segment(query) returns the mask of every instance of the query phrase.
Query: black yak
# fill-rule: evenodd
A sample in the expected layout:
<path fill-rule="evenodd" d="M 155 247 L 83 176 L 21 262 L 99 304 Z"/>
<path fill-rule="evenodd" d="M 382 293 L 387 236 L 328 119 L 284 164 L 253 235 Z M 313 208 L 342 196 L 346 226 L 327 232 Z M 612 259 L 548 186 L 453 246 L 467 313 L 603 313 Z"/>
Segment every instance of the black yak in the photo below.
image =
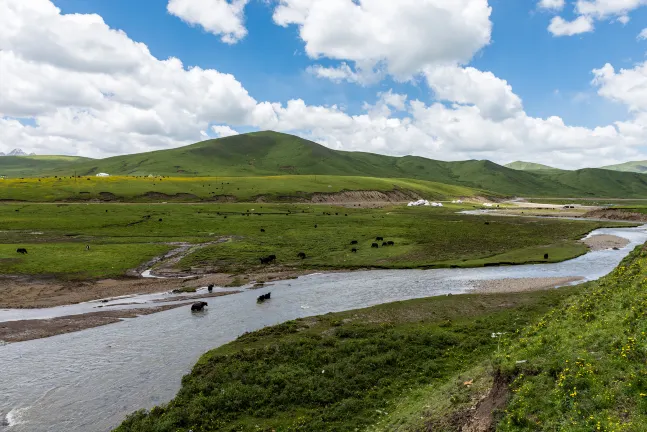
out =
<path fill-rule="evenodd" d="M 207 302 L 196 302 L 198 303 L 194 303 L 191 307 L 191 311 L 194 312 L 198 312 L 203 310 L 205 306 L 209 306 Z"/>

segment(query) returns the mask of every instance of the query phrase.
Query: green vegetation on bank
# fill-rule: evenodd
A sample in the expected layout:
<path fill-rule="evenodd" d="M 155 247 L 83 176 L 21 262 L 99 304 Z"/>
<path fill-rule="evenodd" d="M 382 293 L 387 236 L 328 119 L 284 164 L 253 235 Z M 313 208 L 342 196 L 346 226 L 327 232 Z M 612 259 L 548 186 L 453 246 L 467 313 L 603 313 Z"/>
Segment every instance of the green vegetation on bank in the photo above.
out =
<path fill-rule="evenodd" d="M 326 200 L 326 195 L 349 191 L 378 191 L 389 195 L 392 200 L 400 201 L 415 200 L 420 196 L 432 200 L 450 199 L 480 195 L 493 194 L 461 186 L 454 186 L 426 181 L 405 179 L 333 176 L 323 175 L 293 176 L 286 175 L 270 177 L 204 177 L 141 178 L 117 176 L 113 177 L 52 178 L 6 179 L 0 183 L 0 199 L 12 201 L 47 202 L 63 201 L 146 202 L 180 201 L 189 202 L 209 201 L 216 202 L 241 201 L 245 202 L 252 201 L 291 202 L 308 201 L 318 195 L 320 200 Z M 370 201 L 387 200 L 386 196 L 374 196 L 368 192 L 345 196 L 344 200 Z"/>
<path fill-rule="evenodd" d="M 647 252 L 641 246 L 612 273 L 598 282 L 588 284 L 582 292 L 509 340 L 496 362 L 507 376 L 515 379 L 510 386 L 511 398 L 498 429 L 503 432 L 561 430 L 576 432 L 600 431 L 644 431 L 647 424 L 647 281 Z"/>
<path fill-rule="evenodd" d="M 236 341 L 205 354 L 182 382 L 182 388 L 175 399 L 166 406 L 155 408 L 149 413 L 139 412 L 133 415 L 118 428 L 118 432 L 182 432 L 233 431 L 348 431 L 361 430 L 392 414 L 399 401 L 414 392 L 427 394 L 447 384 L 457 381 L 459 373 L 483 361 L 497 349 L 498 340 L 491 337 L 491 333 L 512 333 L 528 324 L 577 290 L 569 289 L 519 294 L 449 296 L 392 303 L 365 309 L 296 320 L 244 335 Z M 463 399 L 465 395 L 457 394 L 455 400 Z"/>
<path fill-rule="evenodd" d="M 257 258 L 271 254 L 277 255 L 277 264 L 270 267 L 275 270 L 290 269 L 417 268 L 459 266 L 480 266 L 489 263 L 522 263 L 543 261 L 544 253 L 549 253 L 549 262 L 567 259 L 581 254 L 585 249 L 577 240 L 595 228 L 624 224 L 506 217 L 496 218 L 457 214 L 461 207 L 453 204 L 443 208 L 409 208 L 401 206 L 382 209 L 345 208 L 321 205 L 256 203 L 252 204 L 32 204 L 0 204 L 0 219 L 3 223 L 0 235 L 0 274 L 55 275 L 61 277 L 87 278 L 118 275 L 175 246 L 170 243 L 185 242 L 199 244 L 225 239 L 229 241 L 199 248 L 176 264 L 179 270 L 190 270 L 197 267 L 217 272 L 239 273 L 265 269 Z M 377 236 L 395 242 L 394 246 L 371 248 Z M 17 247 L 28 248 L 29 255 L 16 254 Z M 308 256 L 303 261 L 296 256 L 303 251 Z M 91 245 L 91 251 L 85 251 L 85 244 Z M 349 244 L 357 239 L 358 245 Z"/>
<path fill-rule="evenodd" d="M 258 177 L 290 175 L 303 176 L 318 175 L 422 180 L 488 191 L 494 194 L 525 196 L 596 197 L 647 197 L 647 177 L 641 174 L 598 169 L 586 169 L 574 171 L 548 170 L 523 171 L 507 168 L 486 160 L 476 160 L 445 162 L 414 156 L 394 157 L 368 153 L 337 151 L 295 136 L 273 132 L 256 132 L 197 143 L 180 148 L 94 160 L 84 160 L 32 169 L 29 175 L 41 177 L 57 175 L 67 177 L 74 175 L 91 176 L 103 172 L 113 175 L 132 176 L 159 175 L 177 177 Z M 7 192 L 7 186 L 0 185 L 0 200 Z M 298 183 L 290 188 L 290 192 L 298 191 Z"/>

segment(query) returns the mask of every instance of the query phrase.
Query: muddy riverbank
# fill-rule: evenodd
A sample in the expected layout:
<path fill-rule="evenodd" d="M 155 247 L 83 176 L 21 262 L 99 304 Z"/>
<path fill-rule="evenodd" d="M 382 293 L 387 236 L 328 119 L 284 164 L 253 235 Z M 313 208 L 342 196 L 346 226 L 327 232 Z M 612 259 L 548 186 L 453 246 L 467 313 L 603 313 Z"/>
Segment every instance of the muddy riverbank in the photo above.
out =
<path fill-rule="evenodd" d="M 80 282 L 52 280 L 29 277 L 0 277 L 0 309 L 29 308 L 46 308 L 79 303 L 101 299 L 132 295 L 157 293 L 205 287 L 211 284 L 221 287 L 232 287 L 253 284 L 259 281 L 270 282 L 294 278 L 317 272 L 313 270 L 309 271 L 277 268 L 237 275 L 220 273 L 200 275 L 186 279 L 174 278 L 138 278 L 134 277 Z"/>

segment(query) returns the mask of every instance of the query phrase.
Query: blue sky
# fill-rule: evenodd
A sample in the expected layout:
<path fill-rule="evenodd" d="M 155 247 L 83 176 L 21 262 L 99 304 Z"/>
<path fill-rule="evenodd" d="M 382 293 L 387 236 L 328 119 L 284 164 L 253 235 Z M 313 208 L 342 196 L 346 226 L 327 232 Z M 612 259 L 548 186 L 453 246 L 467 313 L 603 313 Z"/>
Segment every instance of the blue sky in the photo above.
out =
<path fill-rule="evenodd" d="M 344 12 L 325 29 L 317 21 L 323 0 L 310 0 L 307 18 L 280 23 L 279 8 L 295 12 L 294 0 L 23 0 L 6 0 L 14 22 L 20 22 L 23 4 L 38 9 L 52 30 L 42 36 L 56 41 L 52 53 L 39 59 L 26 45 L 30 29 L 26 19 L 18 35 L 0 36 L 0 47 L 16 57 L 16 78 L 6 80 L 8 94 L 21 88 L 20 59 L 71 70 L 75 65 L 62 64 L 71 52 L 85 59 L 107 49 L 115 63 L 131 59 L 141 71 L 160 67 L 170 56 L 181 60 L 186 71 L 193 66 L 203 68 L 208 87 L 219 95 L 222 74 L 231 74 L 236 84 L 226 88 L 237 101 L 237 116 L 210 107 L 206 111 L 198 107 L 209 104 L 207 97 L 162 107 L 163 101 L 150 102 L 143 93 L 127 100 L 124 71 L 83 76 L 88 82 L 64 95 L 0 108 L 1 119 L 21 121 L 0 129 L 0 151 L 10 149 L 16 136 L 24 137 L 24 146 L 41 153 L 63 152 L 101 157 L 132 150 L 141 151 L 185 145 L 201 138 L 269 128 L 298 134 L 334 148 L 396 154 L 416 154 L 439 159 L 488 158 L 502 163 L 525 155 L 536 161 L 572 167 L 605 164 L 643 156 L 647 126 L 642 112 L 647 111 L 631 88 L 643 89 L 643 71 L 647 42 L 637 37 L 647 26 L 647 8 L 642 0 L 628 0 L 633 5 L 619 10 L 611 0 L 565 0 L 563 7 L 541 7 L 562 0 L 457 0 L 455 7 L 439 0 L 420 0 L 420 14 L 431 23 L 412 30 L 411 47 L 403 40 L 383 42 L 380 33 L 397 24 L 405 34 L 409 26 L 415 27 L 416 2 L 403 0 L 398 23 L 379 13 L 380 0 L 329 0 L 341 10 L 342 6 L 369 22 L 384 22 L 375 35 L 364 30 L 346 34 L 343 27 L 334 29 Z M 240 20 L 247 33 L 229 44 L 223 41 L 221 27 L 231 25 L 231 17 L 206 19 L 217 3 L 243 2 Z M 311 67 L 335 68 L 347 63 L 358 77 L 368 68 L 381 69 L 380 78 L 361 81 L 327 79 L 312 72 Z M 169 83 L 138 75 L 143 90 L 178 93 L 173 85 L 186 89 L 182 76 Z M 91 13 L 99 16 L 104 28 L 86 35 L 81 25 L 73 42 L 65 36 L 66 27 L 93 20 Z M 558 16 L 572 27 L 578 18 L 591 23 L 590 28 L 577 30 L 548 30 Z M 125 47 L 137 42 L 145 45 L 153 58 L 128 57 Z M 85 105 L 73 98 L 99 89 L 106 99 Z M 175 109 L 187 115 L 196 124 L 171 125 Z M 122 115 L 138 119 L 130 131 L 114 120 Z M 94 126 L 113 139 L 104 143 L 90 138 Z M 435 10 L 458 20 L 452 23 L 433 22 Z M 430 52 L 416 51 L 416 39 L 429 40 Z M 171 12 L 173 2 L 193 7 L 192 12 Z M 608 64 L 613 65 L 593 84 L 594 71 Z M 406 65 L 396 72 L 399 51 L 404 53 Z M 66 121 L 79 131 L 61 133 Z M 478 12 L 467 18 L 461 15 L 469 7 Z M 117 81 L 123 78 L 124 83 L 107 83 L 106 74 Z M 79 23 L 70 23 L 70 14 L 78 14 Z M 116 40 L 113 36 L 118 31 L 126 32 Z M 303 100 L 303 107 L 288 103 Z M 439 100 L 445 109 L 433 108 Z M 389 101 L 385 94 L 401 97 Z M 620 70 L 636 71 L 631 76 Z M 53 60 L 60 48 L 60 60 Z M 477 128 L 486 130 L 480 138 Z"/>
<path fill-rule="evenodd" d="M 145 42 L 155 56 L 162 59 L 172 56 L 179 58 L 187 65 L 195 65 L 234 74 L 258 100 L 287 100 L 301 97 L 309 104 L 335 104 L 347 106 L 350 113 L 359 112 L 364 101 L 373 102 L 378 91 L 392 89 L 426 101 L 434 100 L 430 90 L 419 85 L 397 83 L 390 79 L 370 86 L 339 84 L 317 79 L 304 71 L 315 62 L 304 54 L 304 43 L 299 38 L 297 29 L 279 27 L 272 22 L 273 8 L 262 1 L 253 1 L 246 7 L 246 24 L 250 31 L 245 39 L 234 45 L 223 44 L 216 36 L 197 27 L 189 26 L 167 12 L 164 3 L 158 0 L 93 0 L 56 0 L 55 4 L 65 13 L 98 13 L 111 27 L 122 29 L 134 40 Z M 531 1 L 492 0 L 493 42 L 479 53 L 470 64 L 479 69 L 491 71 L 511 84 L 515 92 L 522 97 L 526 111 L 533 116 L 545 117 L 557 114 L 570 124 L 592 127 L 627 118 L 626 108 L 598 97 L 590 82 L 593 77 L 591 71 L 608 63 L 621 67 L 631 67 L 635 62 L 644 61 L 646 43 L 636 42 L 636 36 L 647 24 L 647 8 L 636 10 L 631 21 L 625 25 L 618 22 L 600 22 L 595 32 L 569 38 L 556 38 L 545 30 L 552 15 L 541 10 Z M 573 18 L 575 14 L 567 10 L 564 15 Z"/>

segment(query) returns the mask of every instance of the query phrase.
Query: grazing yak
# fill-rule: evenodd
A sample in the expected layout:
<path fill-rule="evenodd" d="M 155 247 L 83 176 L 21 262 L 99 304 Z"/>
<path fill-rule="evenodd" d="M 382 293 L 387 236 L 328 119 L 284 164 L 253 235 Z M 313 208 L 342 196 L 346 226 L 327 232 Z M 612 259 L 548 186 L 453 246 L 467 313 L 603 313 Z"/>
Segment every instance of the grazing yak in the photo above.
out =
<path fill-rule="evenodd" d="M 314 228 L 317 228 L 319 226 L 316 224 L 315 223 Z"/>
<path fill-rule="evenodd" d="M 374 248 L 379 248 L 379 247 L 378 243 L 372 243 L 371 247 Z"/>
<path fill-rule="evenodd" d="M 204 307 L 209 305 L 208 304 L 207 302 L 200 301 L 202 302 L 198 302 L 194 303 L 191 307 L 191 311 L 194 312 L 196 312 L 203 311 Z"/>
<path fill-rule="evenodd" d="M 376 237 L 376 241 L 383 241 L 384 240 L 383 237 Z"/>
<path fill-rule="evenodd" d="M 263 264 L 269 264 L 276 261 L 276 255 L 270 255 L 267 257 L 263 257 L 259 258 L 262 265 Z"/>
<path fill-rule="evenodd" d="M 353 245 L 357 245 L 358 243 L 358 241 L 356 240 L 354 240 L 349 244 Z"/>
<path fill-rule="evenodd" d="M 23 248 L 18 248 L 16 252 L 20 254 L 28 254 L 27 249 Z"/>
<path fill-rule="evenodd" d="M 382 242 L 382 246 L 385 247 L 383 246 L 388 246 L 388 243 L 386 242 Z"/>
<path fill-rule="evenodd" d="M 214 284 L 209 284 L 208 287 L 208 292 L 211 293 L 212 293 L 214 286 Z"/>
<path fill-rule="evenodd" d="M 306 254 L 303 252 L 299 252 L 298 255 L 299 258 L 304 259 L 306 258 Z"/>
<path fill-rule="evenodd" d="M 263 234 L 265 231 L 265 229 L 261 228 L 260 232 L 261 231 Z"/>
<path fill-rule="evenodd" d="M 271 292 L 266 294 L 265 294 L 258 297 L 257 299 L 257 303 L 261 303 L 265 301 L 265 300 L 269 300 L 271 297 Z"/>
<path fill-rule="evenodd" d="M 388 241 L 387 244 L 389 246 L 394 246 L 394 241 Z"/>
<path fill-rule="evenodd" d="M 357 251 L 357 249 L 356 248 L 352 248 L 351 252 L 352 251 L 354 253 L 358 252 Z"/>
<path fill-rule="evenodd" d="M 549 255 L 547 254 L 546 255 L 545 253 L 544 258 L 546 261 L 549 257 Z"/>

